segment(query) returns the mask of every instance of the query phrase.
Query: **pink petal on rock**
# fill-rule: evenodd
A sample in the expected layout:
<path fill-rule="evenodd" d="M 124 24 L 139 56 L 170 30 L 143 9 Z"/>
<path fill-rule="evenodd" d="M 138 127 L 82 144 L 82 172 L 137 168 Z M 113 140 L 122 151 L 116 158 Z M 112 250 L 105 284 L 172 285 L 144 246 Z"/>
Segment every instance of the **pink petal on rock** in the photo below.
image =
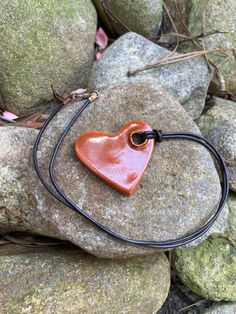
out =
<path fill-rule="evenodd" d="M 102 53 L 101 52 L 97 52 L 96 55 L 96 60 L 99 60 L 102 55 Z"/>
<path fill-rule="evenodd" d="M 106 34 L 102 28 L 100 26 L 96 34 L 96 39 L 95 41 L 99 48 L 99 50 L 102 50 L 106 48 L 108 44 L 108 38 Z"/>
<path fill-rule="evenodd" d="M 3 112 L 3 117 L 7 119 L 8 120 L 13 120 L 18 118 L 18 116 L 10 112 L 6 111 Z"/>
<path fill-rule="evenodd" d="M 72 95 L 77 94 L 78 95 L 83 94 L 87 92 L 87 89 L 84 89 L 80 88 L 76 90 L 75 90 L 70 93 Z"/>

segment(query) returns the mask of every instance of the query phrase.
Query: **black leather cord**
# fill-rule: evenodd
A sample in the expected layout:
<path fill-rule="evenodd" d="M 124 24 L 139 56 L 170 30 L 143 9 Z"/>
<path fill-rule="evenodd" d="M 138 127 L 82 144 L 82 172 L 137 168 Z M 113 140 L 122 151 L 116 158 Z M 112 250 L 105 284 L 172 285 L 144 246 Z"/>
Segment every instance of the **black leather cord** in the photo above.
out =
<path fill-rule="evenodd" d="M 118 240 L 124 241 L 130 244 L 140 245 L 153 248 L 162 249 L 171 249 L 186 244 L 195 240 L 209 230 L 221 212 L 227 199 L 229 187 L 227 172 L 224 161 L 215 147 L 202 137 L 192 133 L 180 132 L 169 133 L 158 130 L 148 131 L 141 134 L 144 139 L 150 139 L 154 138 L 159 143 L 163 140 L 179 139 L 190 140 L 198 143 L 204 146 L 214 157 L 218 164 L 222 177 L 222 192 L 221 199 L 214 214 L 206 224 L 192 233 L 179 238 L 162 241 L 146 240 L 133 239 L 127 238 L 121 235 L 97 221 L 91 216 L 86 213 L 71 200 L 67 197 L 59 185 L 55 176 L 54 165 L 60 146 L 68 132 L 72 126 L 89 104 L 91 100 L 86 100 L 85 102 L 71 120 L 65 128 L 54 147 L 49 166 L 49 172 L 52 186 L 46 182 L 39 168 L 37 152 L 42 137 L 47 127 L 54 117 L 61 109 L 63 105 L 62 103 L 48 119 L 40 131 L 34 144 L 33 155 L 34 164 L 36 172 L 40 180 L 48 192 L 52 194 L 56 199 L 79 214 L 100 229 Z"/>

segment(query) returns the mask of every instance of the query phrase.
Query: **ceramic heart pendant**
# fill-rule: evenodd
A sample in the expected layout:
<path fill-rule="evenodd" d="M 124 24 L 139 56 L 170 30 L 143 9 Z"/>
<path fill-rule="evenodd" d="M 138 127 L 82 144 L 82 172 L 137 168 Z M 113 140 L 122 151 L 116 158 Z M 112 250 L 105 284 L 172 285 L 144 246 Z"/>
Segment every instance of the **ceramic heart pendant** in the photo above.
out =
<path fill-rule="evenodd" d="M 76 140 L 75 147 L 76 154 L 80 161 L 90 170 L 104 181 L 123 194 L 130 195 L 135 191 L 141 179 L 149 161 L 154 145 L 154 139 L 146 140 L 142 143 L 137 144 L 134 140 L 134 134 L 137 133 L 147 131 L 152 131 L 151 127 L 142 121 L 135 120 L 128 123 L 121 129 L 115 133 L 109 134 L 98 131 L 89 131 L 84 133 Z"/>

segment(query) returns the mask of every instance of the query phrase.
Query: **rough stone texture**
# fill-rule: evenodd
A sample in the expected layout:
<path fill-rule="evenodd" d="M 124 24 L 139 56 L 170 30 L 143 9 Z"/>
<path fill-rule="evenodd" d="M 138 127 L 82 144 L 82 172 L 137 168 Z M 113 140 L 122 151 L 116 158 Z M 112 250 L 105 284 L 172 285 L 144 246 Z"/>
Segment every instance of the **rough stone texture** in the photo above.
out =
<path fill-rule="evenodd" d="M 235 102 L 230 101 L 220 98 L 214 97 L 213 100 L 214 106 L 208 110 L 206 114 L 202 115 L 197 122 L 200 129 L 202 133 L 212 144 L 216 146 L 223 157 L 226 163 L 228 170 L 230 182 L 230 188 L 236 192 L 236 106 Z"/>
<path fill-rule="evenodd" d="M 74 151 L 74 144 L 77 137 L 84 131 L 97 129 L 106 132 L 113 132 L 119 129 L 130 120 L 138 119 L 146 121 L 150 126 L 169 131 L 177 130 L 199 132 L 198 128 L 179 103 L 164 91 L 147 84 L 135 83 L 121 85 L 101 92 L 98 100 L 89 106 L 72 128 L 60 150 L 55 167 L 55 171 L 59 184 L 70 198 L 87 213 L 100 222 L 122 235 L 130 238 L 164 240 L 180 236 L 190 232 L 204 224 L 214 210 L 219 199 L 220 191 L 219 179 L 209 154 L 201 145 L 187 141 L 166 141 L 156 146 L 152 157 L 139 187 L 131 197 L 124 196 L 105 184 L 101 180 L 91 173 L 76 159 Z M 32 169 L 29 174 L 30 187 L 34 198 L 38 214 L 50 223 L 59 236 L 72 242 L 94 255 L 111 258 L 153 253 L 155 250 L 129 245 L 110 237 L 93 226 L 71 210 L 60 204 L 51 197 L 39 183 L 38 179 Z M 76 102 L 64 108 L 51 124 L 46 132 L 39 150 L 40 166 L 47 179 L 48 161 L 52 147 L 67 122 L 81 106 L 81 102 Z"/>
<path fill-rule="evenodd" d="M 148 82 L 153 84 L 157 87 L 166 89 L 171 94 L 175 96 L 181 103 L 187 111 L 193 118 L 197 118 L 201 113 L 204 106 L 207 89 L 209 84 L 210 76 L 207 67 L 203 58 L 198 58 L 187 61 L 180 62 L 170 65 L 161 67 L 136 74 L 135 76 L 127 77 L 127 71 L 132 70 L 154 63 L 170 54 L 170 51 L 151 42 L 139 35 L 134 33 L 129 33 L 122 36 L 105 51 L 99 61 L 95 64 L 89 84 L 91 88 L 102 89 L 112 86 L 118 85 L 122 82 Z"/>
<path fill-rule="evenodd" d="M 26 113 L 35 106 L 51 99 L 51 84 L 62 93 L 79 87 L 85 86 L 91 69 L 94 55 L 94 44 L 97 20 L 96 12 L 90 0 L 86 0 L 70 1 L 66 0 L 22 1 L 14 0 L 10 1 L 4 0 L 0 0 L 0 13 L 1 17 L 0 26 L 0 58 L 1 62 L 0 69 L 0 105 L 6 107 L 10 110 L 18 114 Z"/>
<path fill-rule="evenodd" d="M 223 300 L 232 301 L 236 301 L 236 281 L 235 277 L 236 269 L 236 247 L 231 244 L 227 239 L 221 238 L 211 238 L 200 244 L 197 248 L 183 249 L 178 249 L 174 256 L 174 263 L 177 273 L 185 285 L 187 286 L 195 292 L 205 298 L 218 301 Z"/>
<path fill-rule="evenodd" d="M 235 314 L 236 312 L 236 304 L 235 302 L 231 302 L 225 303 L 226 302 L 222 302 L 218 304 L 215 304 L 209 308 L 201 312 L 201 314 Z"/>
<path fill-rule="evenodd" d="M 28 177 L 29 163 L 29 157 L 32 152 L 32 147 L 38 132 L 37 130 L 17 127 L 0 127 L 0 148 L 1 146 L 0 161 L 1 166 L 0 169 L 0 226 L 1 230 L 14 230 L 35 231 L 43 234 L 42 228 L 46 230 L 47 235 L 54 236 L 56 233 L 51 230 L 50 223 L 49 224 L 37 214 L 36 208 L 32 197 L 29 191 Z"/>
<path fill-rule="evenodd" d="M 176 249 L 173 255 L 174 265 L 178 275 L 185 285 L 186 285 L 196 293 L 205 298 L 218 301 L 221 300 L 232 301 L 236 300 L 236 194 L 231 194 L 228 201 L 229 210 L 228 223 L 228 227 L 223 234 L 212 236 L 195 248 L 185 249 Z"/>
<path fill-rule="evenodd" d="M 231 193 L 229 196 L 227 203 L 229 208 L 229 215 L 228 217 L 229 225 L 226 231 L 226 234 L 229 240 L 236 246 L 236 197 L 235 193 Z"/>
<path fill-rule="evenodd" d="M 70 248 L 31 249 L 14 246 L 7 246 L 0 249 L 1 281 L 0 297 L 1 301 L 0 308 L 1 313 L 58 313 L 67 313 L 71 314 L 84 313 L 104 314 L 137 313 L 156 313 L 165 301 L 169 290 L 170 278 L 168 261 L 164 253 L 146 257 L 123 260 L 106 260 L 93 257 L 82 251 Z"/>
<path fill-rule="evenodd" d="M 207 1 L 209 0 L 192 0 L 192 4 L 189 19 L 188 28 L 193 36 L 196 36 L 200 34 L 218 30 L 218 31 L 226 33 L 220 34 L 216 34 L 203 38 L 204 48 L 207 50 L 212 50 L 217 48 L 222 49 L 222 48 L 231 49 L 236 48 L 236 2 L 233 0 L 227 0 L 223 1 L 215 0 Z M 220 71 L 224 77 L 226 84 L 226 89 L 233 93 L 236 92 L 236 63 L 234 55 L 232 51 L 226 51 L 232 58 L 221 66 L 220 67 Z M 208 55 L 209 60 L 213 61 L 217 65 L 221 64 L 225 56 L 218 52 Z M 215 87 L 219 89 L 218 82 L 215 77 L 214 81 Z M 194 48 L 190 42 L 186 49 L 192 49 Z"/>
<path fill-rule="evenodd" d="M 103 17 L 107 15 L 109 19 L 111 24 L 118 34 L 122 34 L 128 30 L 138 33 L 146 37 L 152 37 L 156 36 L 160 25 L 162 20 L 162 0 L 134 0 L 136 1 L 128 0 L 104 0 L 103 5 L 107 10 L 107 14 L 105 13 L 98 0 L 93 0 L 95 6 L 100 8 L 99 12 L 102 18 L 106 21 L 107 17 Z"/>
<path fill-rule="evenodd" d="M 227 204 L 226 204 L 223 209 L 221 213 L 214 224 L 213 225 L 206 233 L 199 238 L 192 242 L 191 242 L 184 246 L 185 247 L 194 247 L 196 246 L 205 240 L 211 235 L 220 234 L 218 233 L 222 234 L 228 226 L 228 221 L 229 209 Z"/>
<path fill-rule="evenodd" d="M 164 0 L 165 4 L 179 34 L 185 34 L 186 30 L 183 25 L 183 22 L 186 26 L 188 23 L 189 15 L 192 3 L 192 0 Z M 175 32 L 175 30 L 170 20 L 166 11 L 167 10 L 163 10 L 164 16 L 164 32 L 167 33 L 171 32 Z"/>

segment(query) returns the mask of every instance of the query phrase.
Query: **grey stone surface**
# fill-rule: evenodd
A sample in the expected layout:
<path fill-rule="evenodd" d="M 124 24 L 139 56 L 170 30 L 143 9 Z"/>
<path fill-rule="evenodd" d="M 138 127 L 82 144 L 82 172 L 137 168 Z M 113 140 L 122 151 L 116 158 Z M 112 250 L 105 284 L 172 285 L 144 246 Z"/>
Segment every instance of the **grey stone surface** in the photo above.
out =
<path fill-rule="evenodd" d="M 164 0 L 168 13 L 169 13 L 179 34 L 185 34 L 186 30 L 183 24 L 183 22 L 186 26 L 188 23 L 190 10 L 192 5 L 192 0 Z M 164 16 L 164 33 L 175 33 L 175 30 L 167 13 L 166 10 L 163 10 Z M 172 38 L 176 40 L 176 36 L 174 34 Z"/>
<path fill-rule="evenodd" d="M 211 76 L 209 74 L 208 69 L 203 58 L 196 58 L 186 61 L 184 61 L 150 70 L 139 73 L 134 76 L 127 77 L 127 71 L 136 69 L 156 62 L 170 54 L 170 51 L 157 45 L 137 34 L 131 32 L 124 35 L 117 40 L 105 51 L 99 61 L 95 63 L 89 85 L 91 88 L 102 89 L 113 86 L 117 86 L 122 82 L 141 82 L 152 83 L 158 88 L 163 88 L 178 99 L 187 111 L 193 118 L 197 118 L 201 113 L 205 103 L 205 98 Z"/>
<path fill-rule="evenodd" d="M 128 0 L 103 0 L 103 6 L 101 6 L 101 1 L 97 0 L 93 0 L 94 4 L 98 9 L 99 15 L 106 23 L 108 18 L 113 27 L 119 35 L 129 30 L 140 34 L 146 37 L 152 37 L 156 36 L 162 19 L 162 0 L 138 0 L 132 1 Z M 107 26 L 107 23 L 104 24 Z"/>
<path fill-rule="evenodd" d="M 107 260 L 96 258 L 79 250 L 64 247 L 45 249 L 25 248 L 7 245 L 0 250 L 1 283 L 0 300 L 0 313 L 43 313 L 72 314 L 85 313 L 108 314 L 112 313 L 116 314 L 125 313 L 144 314 L 156 313 L 165 301 L 169 290 L 170 280 L 169 266 L 168 261 L 164 253 L 154 255 L 150 257 L 135 258 L 124 260 Z"/>
<path fill-rule="evenodd" d="M 207 309 L 206 309 L 200 313 L 202 314 L 236 314 L 236 303 L 234 302 L 222 302 L 218 304 L 215 304 Z"/>
<path fill-rule="evenodd" d="M 228 227 L 226 231 L 226 234 L 230 241 L 236 246 L 236 195 L 235 193 L 231 193 L 229 196 L 227 203 L 229 208 L 229 215 L 228 219 L 229 223 Z"/>
<path fill-rule="evenodd" d="M 194 247 L 196 246 L 205 240 L 211 235 L 214 235 L 221 234 L 225 231 L 228 226 L 229 228 L 228 222 L 229 208 L 227 204 L 226 203 L 222 211 L 217 219 L 211 228 L 203 235 L 199 238 L 192 242 L 191 242 L 184 246 L 185 247 Z"/>
<path fill-rule="evenodd" d="M 60 1 L 54 0 L 39 1 L 35 0 L 30 1 L 6 0 L 0 0 L 0 13 L 1 17 L 0 26 L 0 58 L 1 62 L 0 69 L 0 105 L 17 114 L 27 113 L 33 109 L 35 105 L 39 105 L 51 99 L 51 84 L 61 93 L 67 92 L 76 88 L 86 86 L 87 80 L 91 69 L 94 56 L 94 44 L 97 22 L 96 12 L 90 0 L 84 0 L 72 1 L 64 0 Z"/>
<path fill-rule="evenodd" d="M 236 299 L 235 277 L 236 267 L 236 248 L 226 239 L 218 237 L 219 238 L 211 238 L 200 244 L 197 248 L 179 249 L 174 253 L 174 265 L 177 273 L 185 285 L 204 298 L 217 301 L 223 300 L 230 301 L 235 301 Z"/>
<path fill-rule="evenodd" d="M 230 188 L 236 192 L 236 106 L 235 102 L 230 101 L 220 98 L 214 97 L 213 102 L 214 106 L 198 119 L 197 123 L 202 133 L 219 151 L 223 157 L 227 165 L 230 183 Z"/>
<path fill-rule="evenodd" d="M 202 38 L 205 50 L 224 49 L 232 49 L 225 52 L 231 57 L 228 61 L 223 63 L 225 57 L 222 53 L 214 51 L 214 53 L 208 54 L 208 58 L 218 66 L 222 75 L 223 75 L 226 85 L 226 89 L 232 93 L 236 93 L 236 63 L 234 54 L 232 50 L 236 48 L 236 2 L 233 0 L 217 1 L 219 0 L 191 0 L 192 4 L 189 19 L 188 28 L 193 36 L 197 36 L 203 33 L 206 34 L 209 32 L 216 31 L 223 32 Z M 214 88 L 219 89 L 219 84 L 215 76 L 214 81 Z M 197 49 L 189 42 L 186 46 L 187 49 Z"/>
<path fill-rule="evenodd" d="M 38 133 L 38 130 L 18 127 L 0 127 L 0 178 L 0 229 L 8 231 L 28 230 L 38 232 L 44 234 L 42 228 L 46 230 L 47 235 L 52 236 L 56 235 L 51 229 L 50 224 L 39 216 L 35 207 L 34 200 L 29 191 L 28 173 L 29 167 L 29 158 L 32 153 L 32 147 Z"/>
<path fill-rule="evenodd" d="M 119 129 L 130 120 L 139 119 L 146 121 L 150 126 L 167 131 L 186 131 L 199 132 L 198 128 L 179 103 L 164 91 L 151 85 L 139 83 L 130 83 L 107 89 L 100 93 L 99 99 L 89 106 L 72 128 L 61 147 L 55 167 L 55 172 L 59 184 L 70 198 L 87 213 L 101 223 L 109 227 L 122 235 L 130 238 L 164 240 L 181 236 L 194 230 L 206 222 L 215 209 L 220 196 L 220 189 L 219 180 L 212 160 L 208 152 L 198 144 L 185 141 L 166 141 L 156 146 L 148 167 L 139 187 L 131 197 L 123 196 L 105 184 L 98 178 L 89 172 L 76 158 L 74 152 L 74 144 L 76 139 L 83 131 L 96 129 L 106 132 L 113 132 Z M 94 255 L 111 258 L 122 258 L 134 255 L 149 254 L 155 250 L 129 245 L 110 237 L 93 226 L 71 210 L 52 199 L 40 184 L 32 168 L 30 168 L 29 179 L 32 196 L 35 200 L 35 205 L 40 216 L 47 221 L 59 236 L 72 242 Z M 47 179 L 48 161 L 52 147 L 65 125 L 81 105 L 81 102 L 76 102 L 64 108 L 51 124 L 46 132 L 39 150 L 40 166 Z"/>
<path fill-rule="evenodd" d="M 236 301 L 236 197 L 235 193 L 232 192 L 227 203 L 229 208 L 228 227 L 223 233 L 217 235 L 213 235 L 197 247 L 188 249 L 176 249 L 173 255 L 174 266 L 178 275 L 185 285 L 204 298 L 217 301 L 223 300 L 228 301 Z"/>

